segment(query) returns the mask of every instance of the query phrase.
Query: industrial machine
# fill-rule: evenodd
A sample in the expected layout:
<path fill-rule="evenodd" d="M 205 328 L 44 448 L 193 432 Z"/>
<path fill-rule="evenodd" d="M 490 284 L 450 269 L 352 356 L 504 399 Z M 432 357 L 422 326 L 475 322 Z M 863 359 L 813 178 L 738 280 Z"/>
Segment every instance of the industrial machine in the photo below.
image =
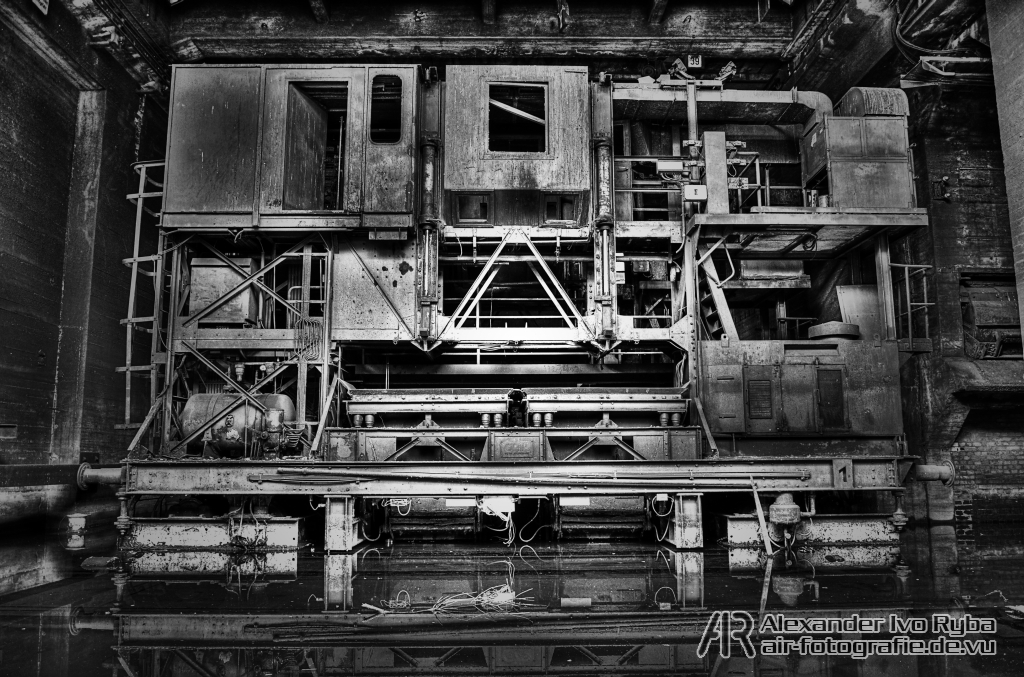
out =
<path fill-rule="evenodd" d="M 814 539 L 891 546 L 906 518 L 899 504 L 906 480 L 952 480 L 952 467 L 915 465 L 904 444 L 889 237 L 927 225 L 927 214 L 916 206 L 904 95 L 898 90 L 854 89 L 838 106 L 816 92 L 729 89 L 721 80 L 659 78 L 628 82 L 569 66 L 418 66 L 417 65 L 181 65 L 174 67 L 166 163 L 140 163 L 134 280 L 152 274 L 153 286 L 134 293 L 128 320 L 126 426 L 138 429 L 123 465 L 120 528 L 131 547 L 188 547 L 207 542 L 273 548 L 295 543 L 304 519 L 307 538 L 323 524 L 323 548 L 343 552 L 373 538 L 499 538 L 508 543 L 550 538 L 648 537 L 680 548 L 700 548 L 714 513 L 736 515 L 725 532 L 740 545 L 759 540 L 768 553 Z"/>

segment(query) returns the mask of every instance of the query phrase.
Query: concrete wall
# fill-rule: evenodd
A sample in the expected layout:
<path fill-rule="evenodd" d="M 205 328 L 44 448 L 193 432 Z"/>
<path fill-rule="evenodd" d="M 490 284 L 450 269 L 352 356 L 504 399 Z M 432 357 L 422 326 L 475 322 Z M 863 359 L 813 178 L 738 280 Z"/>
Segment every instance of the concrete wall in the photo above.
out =
<path fill-rule="evenodd" d="M 81 452 L 98 453 L 103 462 L 119 461 L 133 432 L 114 430 L 124 414 L 124 379 L 114 368 L 124 364 L 125 332 L 119 321 L 126 315 L 130 271 L 121 261 L 132 254 L 135 209 L 124 197 L 136 188 L 131 162 L 162 158 L 166 113 L 155 101 L 139 93 L 137 84 L 109 55 L 88 46 L 88 36 L 63 3 L 52 3 L 45 16 L 28 0 L 13 0 L 0 5 L 0 133 L 0 424 L 18 425 L 16 439 L 0 439 L 0 463 L 77 463 Z M 135 420 L 141 420 L 147 407 L 148 386 L 141 382 Z M 139 343 L 144 347 L 139 363 L 148 362 L 148 333 Z M 56 502 L 66 498 L 60 492 L 52 497 Z"/>
<path fill-rule="evenodd" d="M 79 90 L 14 34 L 12 27 L 0 23 L 0 130 L 0 231 L 0 384 L 0 423 L 18 425 L 17 440 L 0 440 L 0 450 L 5 462 L 40 462 L 40 454 L 49 450 L 55 372 L 58 348 L 68 202 L 77 118 Z"/>
<path fill-rule="evenodd" d="M 1016 0 L 986 0 L 987 20 L 993 60 L 993 70 L 999 102 L 999 121 L 1009 198 L 1009 213 L 1013 236 L 1013 244 L 1018 285 L 1018 301 L 1024 303 L 1021 285 L 1024 284 L 1024 116 L 1021 111 L 1021 104 L 1024 99 L 1024 4 Z"/>

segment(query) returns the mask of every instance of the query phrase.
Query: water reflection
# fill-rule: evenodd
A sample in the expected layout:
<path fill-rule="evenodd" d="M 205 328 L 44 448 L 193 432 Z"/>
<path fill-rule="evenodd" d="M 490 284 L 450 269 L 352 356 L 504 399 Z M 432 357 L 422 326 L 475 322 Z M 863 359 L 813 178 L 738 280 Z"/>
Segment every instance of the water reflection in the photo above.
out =
<path fill-rule="evenodd" d="M 488 674 L 499 675 L 597 674 L 636 675 L 848 675 L 1019 674 L 1021 624 L 1005 594 L 953 601 L 936 588 L 928 567 L 885 553 L 873 567 L 862 552 L 752 561 L 720 547 L 687 553 L 639 542 L 592 543 L 516 546 L 401 543 L 343 554 L 300 551 L 113 551 L 111 531 L 9 543 L 0 548 L 3 570 L 1 674 L 177 676 Z M 696 648 L 712 611 L 745 610 L 755 618 L 780 610 L 792 617 L 927 617 L 937 611 L 997 615 L 1001 656 L 994 658 L 936 658 L 744 657 L 737 647 L 726 657 L 715 644 L 703 659 Z"/>

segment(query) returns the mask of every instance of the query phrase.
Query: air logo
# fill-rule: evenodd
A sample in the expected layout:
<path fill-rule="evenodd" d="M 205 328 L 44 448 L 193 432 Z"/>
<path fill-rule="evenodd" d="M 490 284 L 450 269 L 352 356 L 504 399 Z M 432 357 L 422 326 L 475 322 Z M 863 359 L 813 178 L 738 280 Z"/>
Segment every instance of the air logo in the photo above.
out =
<path fill-rule="evenodd" d="M 750 638 L 755 626 L 752 616 L 748 612 L 742 611 L 715 611 L 709 619 L 697 648 L 697 654 L 698 658 L 704 658 L 714 642 L 718 642 L 719 652 L 722 658 L 731 658 L 732 642 L 738 642 L 746 658 L 754 658 L 756 654 L 753 644 Z"/>

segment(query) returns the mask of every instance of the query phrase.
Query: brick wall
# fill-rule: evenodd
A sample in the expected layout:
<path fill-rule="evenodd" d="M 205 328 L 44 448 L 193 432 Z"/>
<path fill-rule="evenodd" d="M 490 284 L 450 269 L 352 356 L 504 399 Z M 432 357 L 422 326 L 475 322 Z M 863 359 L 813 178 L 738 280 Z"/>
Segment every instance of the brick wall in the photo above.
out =
<path fill-rule="evenodd" d="M 975 597 L 986 595 L 999 596 L 992 591 L 998 590 L 1009 598 L 1018 600 L 1024 597 L 1024 578 L 1020 578 L 1018 561 L 1024 554 L 1024 545 L 1020 536 L 1021 524 L 1024 519 L 1024 411 L 1017 409 L 973 409 L 969 415 L 951 451 L 952 460 L 957 470 L 954 492 L 954 519 L 963 593 Z M 1006 570 L 1015 568 L 1016 573 L 1010 576 Z"/>
<path fill-rule="evenodd" d="M 1024 519 L 1019 507 L 1024 496 L 1024 411 L 1016 409 L 998 410 L 973 409 L 968 416 L 951 452 L 953 462 L 957 470 L 957 478 L 954 493 L 957 502 L 985 499 L 994 499 L 1008 509 L 1016 506 L 1016 510 L 1002 510 L 998 507 L 991 507 L 986 517 L 991 520 L 1006 518 Z"/>

